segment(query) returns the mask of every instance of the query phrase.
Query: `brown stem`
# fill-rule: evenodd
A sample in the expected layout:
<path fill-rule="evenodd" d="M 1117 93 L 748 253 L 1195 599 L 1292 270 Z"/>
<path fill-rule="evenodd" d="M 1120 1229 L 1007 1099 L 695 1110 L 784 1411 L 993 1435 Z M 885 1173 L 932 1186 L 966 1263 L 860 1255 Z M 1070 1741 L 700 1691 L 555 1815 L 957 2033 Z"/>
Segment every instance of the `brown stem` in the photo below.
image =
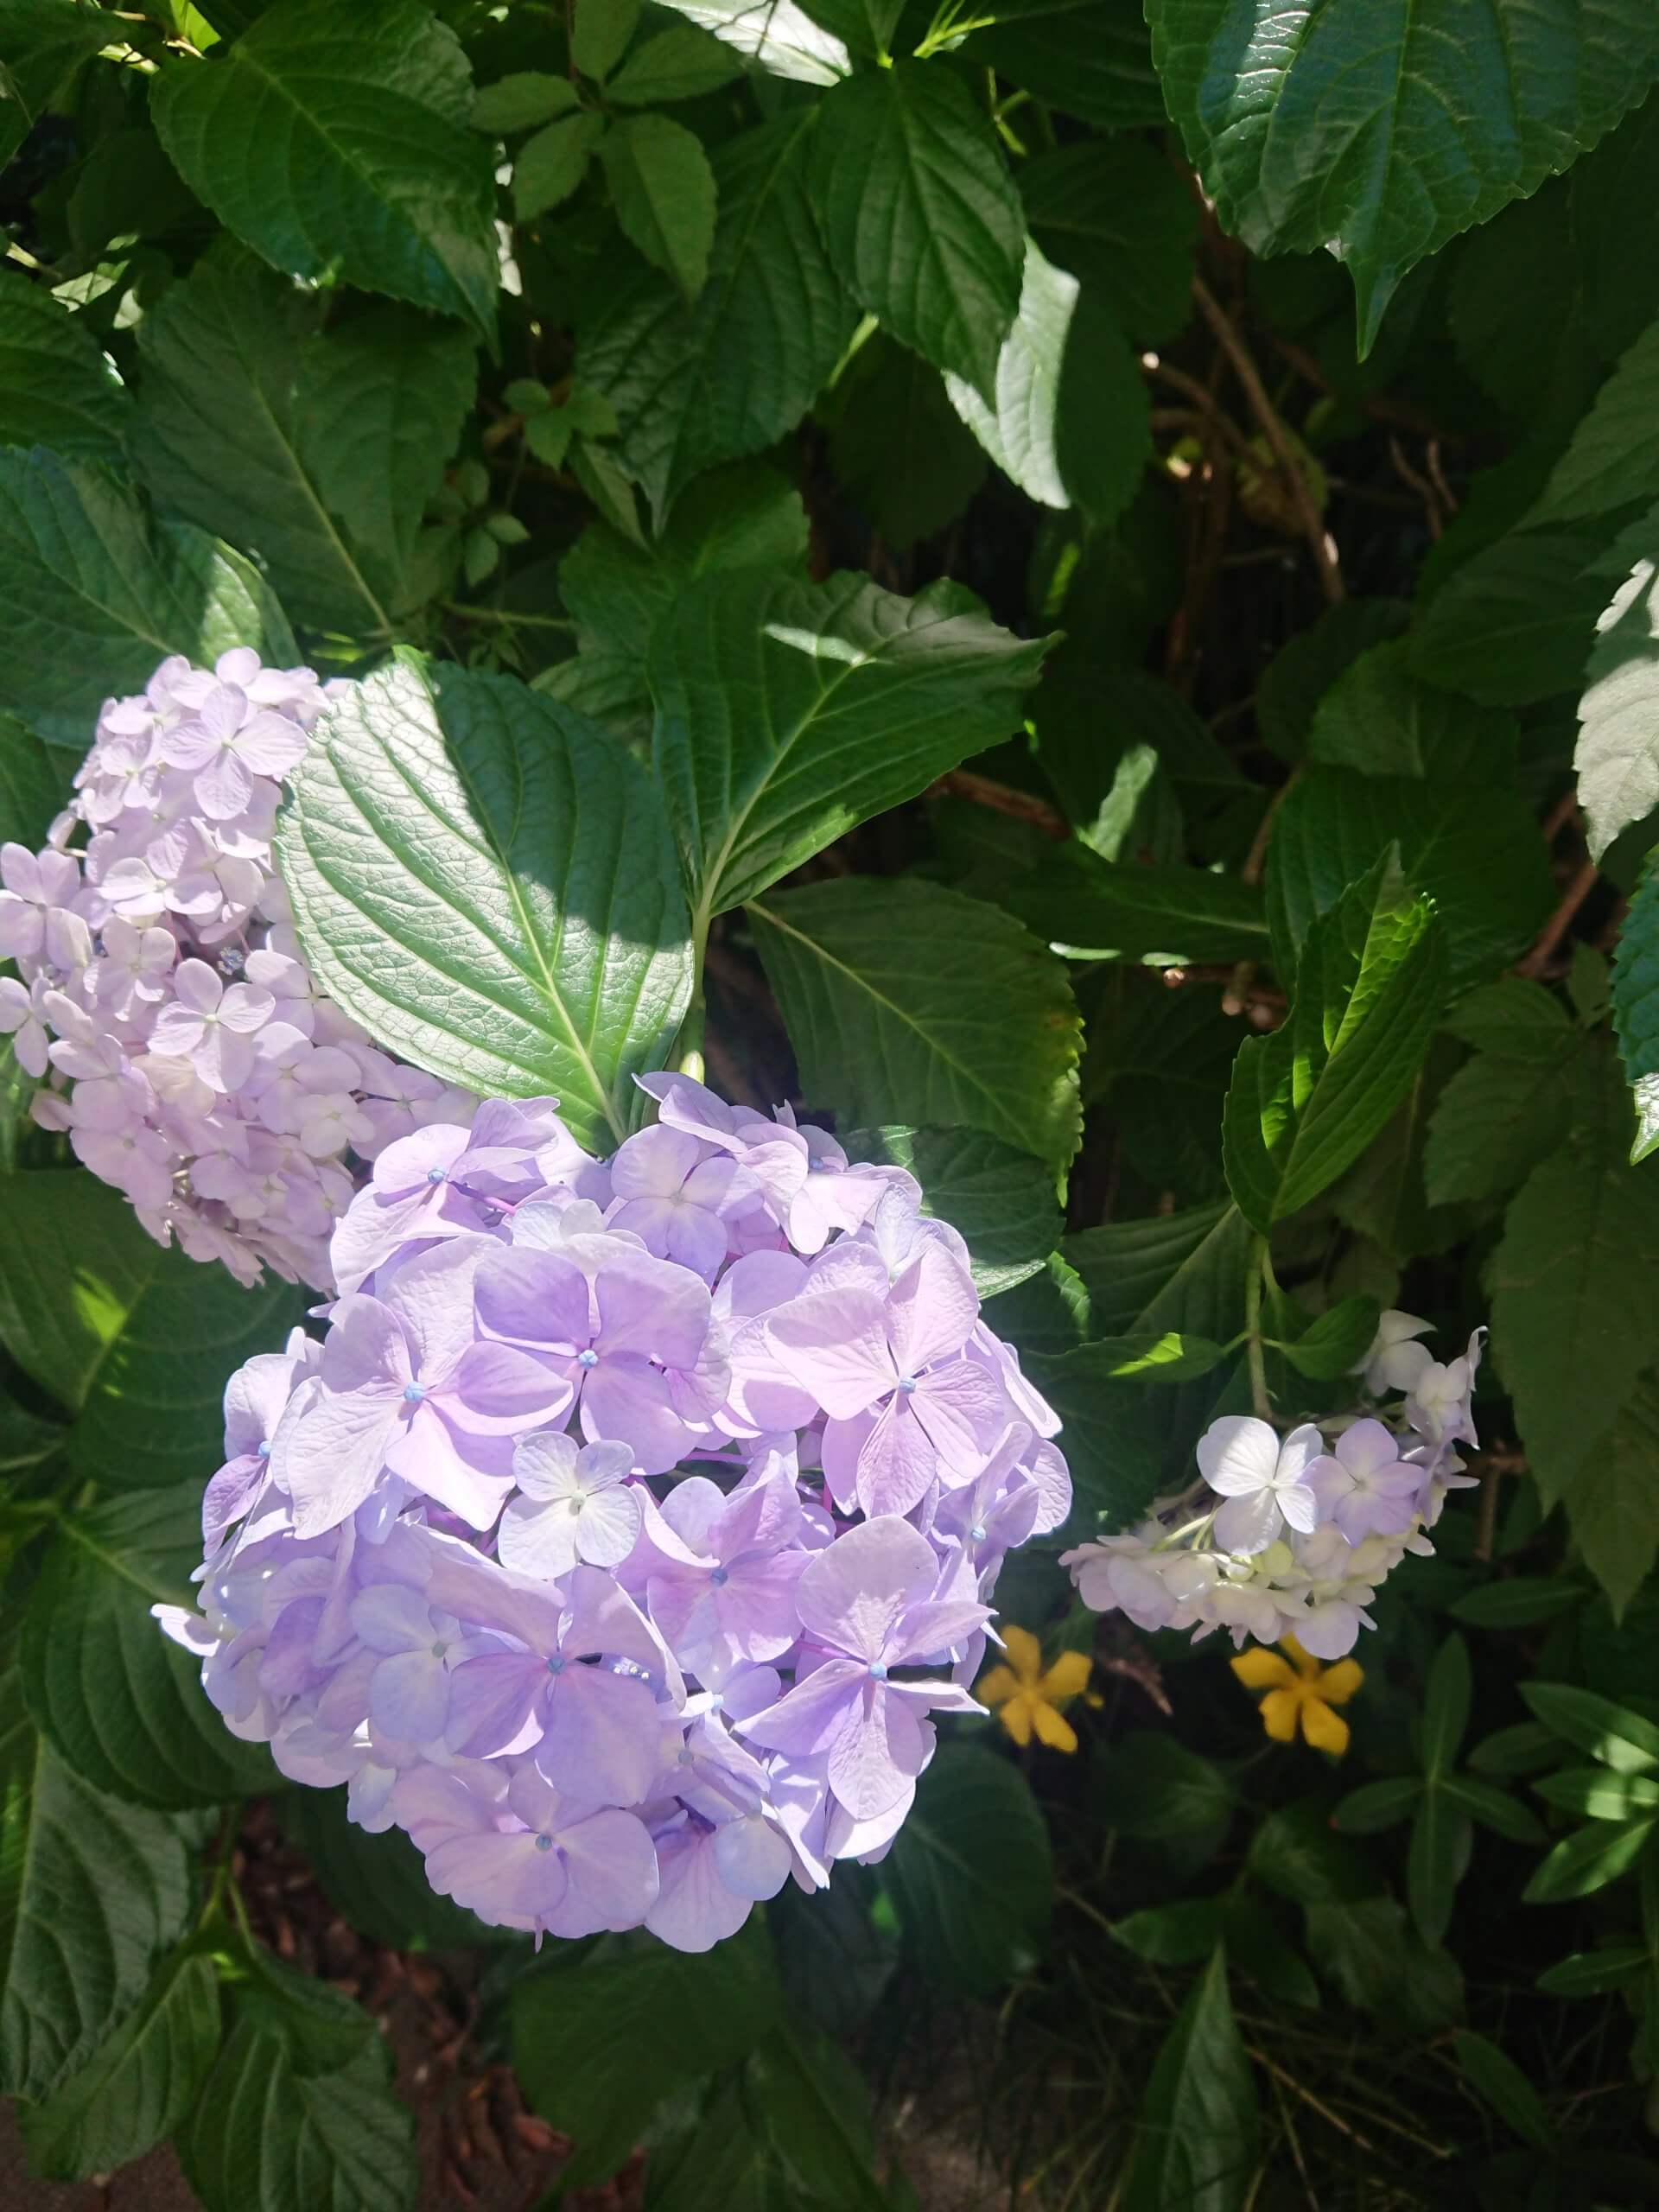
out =
<path fill-rule="evenodd" d="M 1071 836 L 1071 826 L 1058 810 L 1037 796 L 997 782 L 972 771 L 959 769 L 947 772 L 933 787 L 934 791 L 957 796 L 1032 825 L 1056 841 L 1065 841 Z"/>
<path fill-rule="evenodd" d="M 1550 963 L 1578 911 L 1599 879 L 1599 868 L 1593 860 L 1586 860 L 1569 885 L 1549 920 L 1526 956 L 1516 965 L 1515 972 L 1522 976 L 1538 976 Z"/>
<path fill-rule="evenodd" d="M 1226 353 L 1286 482 L 1318 570 L 1322 588 L 1328 601 L 1335 604 L 1346 596 L 1334 544 L 1325 529 L 1305 474 L 1294 452 L 1282 422 L 1273 405 L 1255 363 L 1235 327 L 1200 277 L 1193 280 L 1193 299 Z"/>

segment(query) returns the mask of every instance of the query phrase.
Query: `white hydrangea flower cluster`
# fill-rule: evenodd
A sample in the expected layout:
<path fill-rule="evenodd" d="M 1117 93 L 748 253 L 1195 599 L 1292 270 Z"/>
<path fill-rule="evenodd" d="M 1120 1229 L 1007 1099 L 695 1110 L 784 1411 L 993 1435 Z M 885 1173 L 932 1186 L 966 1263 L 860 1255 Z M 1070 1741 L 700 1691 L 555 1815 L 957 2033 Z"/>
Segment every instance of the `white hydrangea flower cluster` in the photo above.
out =
<path fill-rule="evenodd" d="M 1474 1486 L 1456 1446 L 1478 1444 L 1471 1406 L 1484 1332 L 1477 1329 L 1462 1356 L 1440 1364 L 1419 1340 L 1430 1324 L 1392 1309 L 1381 1316 L 1378 1334 L 1357 1372 L 1373 1400 L 1403 1391 L 1399 1405 L 1320 1426 L 1303 1423 L 1282 1437 L 1267 1420 L 1233 1414 L 1215 1421 L 1196 1446 L 1201 1481 L 1179 1495 L 1159 1500 L 1136 1529 L 1062 1554 L 1085 1604 L 1097 1611 L 1121 1610 L 1142 1630 L 1192 1628 L 1195 1641 L 1218 1629 L 1269 1645 L 1292 1635 L 1317 1659 L 1333 1661 L 1353 1649 L 1377 1588 L 1408 1553 L 1433 1555 L 1429 1536 L 1451 1490 Z"/>
<path fill-rule="evenodd" d="M 428 1122 L 469 1121 L 475 1102 L 428 1073 L 395 1062 L 321 991 L 302 957 L 270 846 L 283 781 L 297 766 L 329 692 L 310 669 L 267 669 L 251 649 L 235 649 L 207 671 L 176 656 L 162 663 L 143 694 L 105 702 L 70 807 L 54 822 L 45 849 L 0 846 L 0 957 L 15 961 L 22 976 L 0 976 L 0 1022 L 25 1073 L 43 1083 L 31 1109 L 42 1127 L 67 1132 L 78 1158 L 129 1198 L 149 1233 L 253 1283 L 267 1264 L 284 1278 L 331 1289 L 328 1239 L 361 1179 L 350 1166 Z"/>

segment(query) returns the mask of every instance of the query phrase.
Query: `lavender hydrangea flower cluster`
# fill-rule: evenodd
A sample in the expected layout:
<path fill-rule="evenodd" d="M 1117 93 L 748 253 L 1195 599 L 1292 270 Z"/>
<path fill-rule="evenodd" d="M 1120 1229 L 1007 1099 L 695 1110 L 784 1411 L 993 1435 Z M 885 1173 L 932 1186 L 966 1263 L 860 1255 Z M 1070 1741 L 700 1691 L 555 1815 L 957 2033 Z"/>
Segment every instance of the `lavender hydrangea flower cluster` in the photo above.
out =
<path fill-rule="evenodd" d="M 1155 1503 L 1140 1527 L 1061 1554 L 1085 1603 L 1097 1612 L 1120 1609 L 1141 1629 L 1192 1628 L 1195 1641 L 1217 1629 L 1269 1644 L 1293 1635 L 1313 1656 L 1330 1662 L 1352 1649 L 1378 1586 L 1408 1553 L 1433 1555 L 1429 1536 L 1450 1491 L 1474 1485 L 1456 1446 L 1478 1444 L 1471 1408 L 1484 1331 L 1473 1333 L 1464 1354 L 1440 1364 L 1419 1340 L 1430 1324 L 1408 1313 L 1388 1311 L 1358 1373 L 1371 1400 L 1403 1392 L 1399 1404 L 1334 1424 L 1330 1442 L 1319 1424 L 1301 1424 L 1282 1437 L 1265 1419 L 1230 1414 L 1213 1422 L 1196 1446 L 1201 1483 Z"/>
<path fill-rule="evenodd" d="M 367 1829 L 406 1829 L 435 1886 L 495 1923 L 565 1936 L 644 1925 L 677 1948 L 706 1950 L 790 1879 L 817 1889 L 837 1859 L 880 1858 L 902 1824 L 934 1745 L 933 1714 L 968 1711 L 1005 1554 L 1065 1519 L 1071 1491 L 1052 1413 L 983 1320 L 963 1240 L 920 1211 L 918 1185 L 902 1170 L 854 1165 L 823 1132 L 731 1106 L 684 1076 L 645 1077 L 660 1116 L 601 1164 L 580 1149 L 547 1100 L 484 1103 L 469 1127 L 434 1124 L 385 1146 L 332 1237 L 336 1300 L 326 1337 L 250 1360 L 226 1392 L 226 1462 L 207 1487 L 201 1615 L 158 1607 L 164 1626 L 203 1657 L 206 1690 L 237 1736 L 269 1743 L 283 1772 L 305 1784 L 347 1784 L 349 1815 Z"/>
<path fill-rule="evenodd" d="M 234 649 L 207 672 L 179 657 L 162 662 L 143 693 L 105 703 L 70 808 L 53 823 L 46 849 L 0 846 L 0 957 L 16 961 L 22 976 L 0 977 L 0 1022 L 25 1073 L 47 1084 L 32 1102 L 36 1122 L 67 1134 L 79 1160 L 129 1198 L 149 1234 L 254 1282 L 267 1263 L 283 1276 L 327 1288 L 328 1237 L 361 1178 L 350 1166 L 428 1121 L 464 1119 L 474 1102 L 431 1075 L 394 1062 L 318 988 L 301 955 L 270 847 L 277 805 L 327 696 L 310 669 L 266 669 L 250 649 Z"/>

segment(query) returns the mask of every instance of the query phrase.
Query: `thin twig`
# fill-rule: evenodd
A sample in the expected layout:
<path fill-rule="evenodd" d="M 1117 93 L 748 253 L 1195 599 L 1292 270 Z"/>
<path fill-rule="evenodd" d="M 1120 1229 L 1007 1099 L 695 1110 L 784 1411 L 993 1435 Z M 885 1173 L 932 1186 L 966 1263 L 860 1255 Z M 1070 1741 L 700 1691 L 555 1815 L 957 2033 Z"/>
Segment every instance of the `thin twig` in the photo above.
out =
<path fill-rule="evenodd" d="M 1328 2123 L 1368 2153 L 1375 2156 L 1375 2145 L 1326 2105 L 1302 2083 L 1260 2050 L 1246 2044 L 1246 2056 L 1262 2067 L 1274 2081 L 1284 2085 Z"/>
<path fill-rule="evenodd" d="M 957 769 L 947 773 L 932 787 L 934 791 L 957 796 L 1032 825 L 1055 841 L 1065 841 L 1071 836 L 1071 826 L 1058 810 L 1037 796 L 1001 784 L 970 770 Z"/>
<path fill-rule="evenodd" d="M 1438 541 L 1443 533 L 1444 524 L 1440 514 L 1439 496 L 1433 483 L 1412 467 L 1406 457 L 1398 435 L 1390 435 L 1389 442 L 1390 456 L 1396 472 L 1416 493 L 1422 506 L 1426 524 L 1432 539 Z"/>
<path fill-rule="evenodd" d="M 1536 978 L 1551 963 L 1576 913 L 1596 884 L 1599 872 L 1596 861 L 1587 859 L 1568 886 L 1555 911 L 1525 957 L 1516 963 L 1516 974 Z"/>
<path fill-rule="evenodd" d="M 1202 281 L 1195 276 L 1192 294 L 1199 309 L 1224 350 L 1284 478 L 1318 569 L 1322 589 L 1331 604 L 1342 601 L 1345 594 L 1335 546 L 1326 530 L 1306 477 L 1295 455 L 1284 425 L 1273 405 L 1255 363 L 1230 320 Z"/>

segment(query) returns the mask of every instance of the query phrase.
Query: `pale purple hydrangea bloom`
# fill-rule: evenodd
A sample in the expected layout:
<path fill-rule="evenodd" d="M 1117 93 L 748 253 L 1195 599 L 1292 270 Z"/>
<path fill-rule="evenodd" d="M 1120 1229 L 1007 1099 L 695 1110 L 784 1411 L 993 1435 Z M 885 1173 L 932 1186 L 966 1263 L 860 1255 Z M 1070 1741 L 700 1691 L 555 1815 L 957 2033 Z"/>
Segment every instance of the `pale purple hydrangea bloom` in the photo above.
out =
<path fill-rule="evenodd" d="M 106 702 L 68 809 L 38 855 L 14 843 L 0 848 L 0 957 L 16 961 L 22 976 L 0 976 L 0 1034 L 10 1034 L 19 1066 L 37 1083 L 35 1120 L 67 1135 L 82 1163 L 130 1198 L 149 1233 L 252 1282 L 264 1268 L 327 1289 L 329 1239 L 360 1177 L 357 1166 L 425 1122 L 463 1122 L 473 1102 L 432 1075 L 393 1063 L 319 988 L 300 957 L 270 844 L 283 782 L 299 765 L 327 694 L 309 669 L 270 670 L 241 647 L 204 671 L 177 657 L 162 663 L 143 694 Z"/>
<path fill-rule="evenodd" d="M 1294 1636 L 1313 1656 L 1332 1661 L 1354 1648 L 1378 1586 L 1408 1554 L 1432 1554 L 1428 1535 L 1451 1490 L 1473 1485 L 1455 1446 L 1478 1444 L 1471 1406 L 1484 1332 L 1478 1329 L 1463 1355 L 1442 1366 L 1418 1340 L 1430 1325 L 1408 1313 L 1385 1312 L 1371 1349 L 1355 1370 L 1374 1395 L 1397 1390 L 1408 1394 L 1394 1413 L 1329 1423 L 1330 1446 L 1317 1424 L 1301 1424 L 1282 1438 L 1268 1421 L 1231 1414 L 1215 1421 L 1196 1446 L 1202 1484 L 1156 1503 L 1139 1528 L 1081 1545 L 1062 1554 L 1085 1604 L 1098 1611 L 1122 1611 L 1141 1630 L 1191 1629 L 1196 1638 L 1224 1629 L 1236 1645 Z"/>
<path fill-rule="evenodd" d="M 650 1077 L 663 1119 L 601 1164 L 577 1147 L 548 1100 L 483 1103 L 468 1128 L 430 1125 L 389 1142 L 334 1232 L 327 1334 L 249 1361 L 226 1392 L 226 1455 L 205 1500 L 201 1615 L 157 1608 L 168 1630 L 203 1657 L 206 1689 L 234 1733 L 269 1743 L 283 1774 L 314 1786 L 346 1783 L 351 1818 L 411 1835 L 435 1886 L 495 1923 L 562 1936 L 644 1925 L 671 1945 L 700 1951 L 730 1935 L 787 1880 L 821 1888 L 837 1859 L 880 1857 L 903 1822 L 935 1744 L 934 1715 L 967 1711 L 1001 1558 L 1065 1519 L 1071 1491 L 1052 1413 L 982 1321 L 962 1240 L 919 1212 L 919 1190 L 901 1170 L 852 1166 L 830 1136 L 725 1104 L 683 1077 Z"/>

